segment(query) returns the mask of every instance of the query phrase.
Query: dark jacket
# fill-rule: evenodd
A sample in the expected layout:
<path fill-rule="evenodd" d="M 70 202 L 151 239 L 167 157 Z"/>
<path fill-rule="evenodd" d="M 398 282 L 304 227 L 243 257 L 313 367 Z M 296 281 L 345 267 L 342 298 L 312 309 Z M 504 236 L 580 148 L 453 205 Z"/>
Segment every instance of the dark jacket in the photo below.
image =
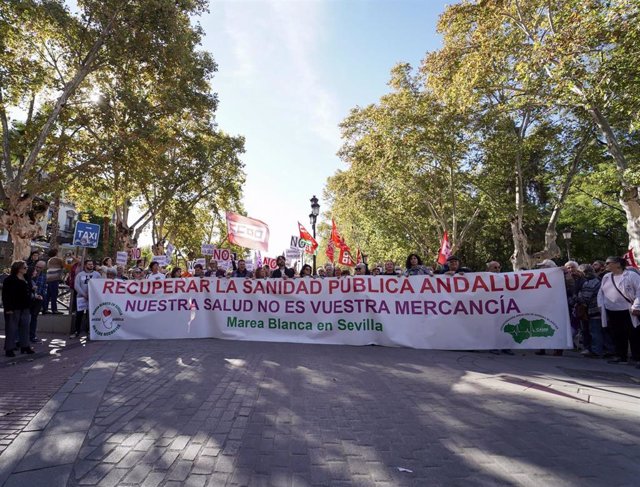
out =
<path fill-rule="evenodd" d="M 32 302 L 32 290 L 28 282 L 20 279 L 16 276 L 11 275 L 4 280 L 2 290 L 2 299 L 5 312 L 9 311 L 30 309 Z"/>
<path fill-rule="evenodd" d="M 272 278 L 283 278 L 280 268 L 273 270 L 270 276 Z M 285 275 L 290 278 L 294 277 L 295 273 L 294 269 L 285 267 Z"/>

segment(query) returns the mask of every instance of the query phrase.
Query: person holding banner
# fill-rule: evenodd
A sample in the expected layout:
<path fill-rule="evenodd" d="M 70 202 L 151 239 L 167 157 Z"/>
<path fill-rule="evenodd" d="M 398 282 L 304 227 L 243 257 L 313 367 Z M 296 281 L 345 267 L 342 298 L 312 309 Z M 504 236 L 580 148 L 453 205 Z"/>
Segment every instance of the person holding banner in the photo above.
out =
<path fill-rule="evenodd" d="M 286 268 L 286 261 L 284 256 L 278 256 L 276 260 L 277 267 L 271 274 L 271 278 L 293 278 L 296 272 L 291 268 Z"/>
<path fill-rule="evenodd" d="M 413 253 L 407 257 L 406 262 L 406 270 L 404 273 L 405 276 L 426 275 L 433 276 L 433 270 L 425 266 L 420 258 L 417 254 Z"/>
<path fill-rule="evenodd" d="M 609 362 L 616 364 L 628 364 L 628 350 L 630 345 L 633 362 L 640 362 L 640 275 L 626 269 L 627 263 L 625 259 L 615 256 L 607 257 L 605 264 L 609 273 L 603 276 L 597 300 L 601 310 L 602 327 L 609 327 L 613 339 L 617 357 Z"/>
<path fill-rule="evenodd" d="M 308 278 L 313 277 L 313 271 L 311 266 L 312 265 L 306 264 L 301 267 L 299 278 Z"/>
<path fill-rule="evenodd" d="M 252 272 L 247 269 L 246 266 L 246 261 L 243 259 L 239 259 L 237 265 L 237 269 L 234 270 L 231 276 L 231 277 L 238 278 L 252 278 L 253 276 Z"/>
<path fill-rule="evenodd" d="M 158 262 L 154 261 L 149 266 L 149 270 L 150 272 L 146 279 L 153 280 L 160 280 L 165 279 L 166 276 L 161 272 L 160 271 L 160 267 Z"/>
<path fill-rule="evenodd" d="M 79 337 L 83 327 L 83 321 L 85 313 L 89 305 L 89 291 L 88 286 L 91 279 L 101 279 L 101 274 L 94 270 L 94 260 L 86 260 L 84 263 L 84 270 L 78 273 L 75 278 L 74 287 L 77 298 L 77 303 L 76 314 L 74 322 L 74 335 L 71 336 Z"/>

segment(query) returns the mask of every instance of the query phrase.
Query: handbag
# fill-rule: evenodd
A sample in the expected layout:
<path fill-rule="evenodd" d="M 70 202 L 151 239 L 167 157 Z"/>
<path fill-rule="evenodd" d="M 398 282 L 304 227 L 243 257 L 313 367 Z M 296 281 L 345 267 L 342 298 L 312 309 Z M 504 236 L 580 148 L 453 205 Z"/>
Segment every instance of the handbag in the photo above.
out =
<path fill-rule="evenodd" d="M 575 317 L 581 321 L 588 321 L 589 319 L 588 312 L 588 308 L 587 304 L 579 303 L 575 305 L 574 309 L 574 313 Z"/>

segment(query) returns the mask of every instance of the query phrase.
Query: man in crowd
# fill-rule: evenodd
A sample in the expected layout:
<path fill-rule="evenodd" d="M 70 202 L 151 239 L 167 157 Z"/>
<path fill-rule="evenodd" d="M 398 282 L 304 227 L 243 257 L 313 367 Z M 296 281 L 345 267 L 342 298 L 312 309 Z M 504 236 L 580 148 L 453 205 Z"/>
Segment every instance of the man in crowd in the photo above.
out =
<path fill-rule="evenodd" d="M 365 275 L 366 273 L 366 266 L 364 263 L 360 263 L 355 266 L 355 275 Z"/>
<path fill-rule="evenodd" d="M 201 278 L 205 277 L 205 273 L 202 264 L 198 263 L 197 262 L 194 266 L 193 271 L 193 277 L 196 278 Z"/>
<path fill-rule="evenodd" d="M 471 269 L 462 266 L 460 258 L 454 255 L 452 255 L 447 258 L 446 268 L 441 272 L 446 275 L 463 274 L 467 272 L 471 272 Z"/>
<path fill-rule="evenodd" d="M 247 269 L 246 266 L 246 261 L 243 259 L 239 259 L 237 265 L 237 269 L 233 272 L 231 277 L 246 278 L 252 278 L 253 276 L 252 272 Z"/>
<path fill-rule="evenodd" d="M 101 277 L 100 273 L 94 270 L 94 260 L 85 260 L 83 270 L 76 275 L 74 287 L 77 297 L 77 306 L 74 324 L 73 336 L 78 337 L 83 330 L 83 328 L 88 331 L 87 327 L 83 327 L 83 321 L 89 302 L 89 283 L 91 279 L 100 279 Z"/>
<path fill-rule="evenodd" d="M 286 267 L 286 260 L 284 256 L 278 256 L 276 260 L 277 267 L 271 274 L 271 278 L 293 278 L 295 274 L 294 269 Z"/>

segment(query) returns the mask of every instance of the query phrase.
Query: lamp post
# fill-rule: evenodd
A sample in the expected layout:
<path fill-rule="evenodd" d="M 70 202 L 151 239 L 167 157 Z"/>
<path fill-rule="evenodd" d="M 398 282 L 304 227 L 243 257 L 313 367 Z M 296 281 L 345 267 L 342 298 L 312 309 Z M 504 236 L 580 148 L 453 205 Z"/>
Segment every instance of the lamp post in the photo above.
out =
<path fill-rule="evenodd" d="M 318 203 L 318 200 L 315 195 L 310 199 L 311 205 L 311 212 L 309 216 L 310 222 L 312 229 L 312 235 L 315 240 L 316 238 L 316 224 L 320 206 Z M 316 273 L 316 255 L 314 252 L 313 257 L 313 275 L 317 274 Z"/>
<path fill-rule="evenodd" d="M 570 253 L 570 242 L 572 237 L 572 233 L 570 229 L 564 229 L 562 233 L 566 244 L 567 258 L 567 260 L 571 260 Z"/>

